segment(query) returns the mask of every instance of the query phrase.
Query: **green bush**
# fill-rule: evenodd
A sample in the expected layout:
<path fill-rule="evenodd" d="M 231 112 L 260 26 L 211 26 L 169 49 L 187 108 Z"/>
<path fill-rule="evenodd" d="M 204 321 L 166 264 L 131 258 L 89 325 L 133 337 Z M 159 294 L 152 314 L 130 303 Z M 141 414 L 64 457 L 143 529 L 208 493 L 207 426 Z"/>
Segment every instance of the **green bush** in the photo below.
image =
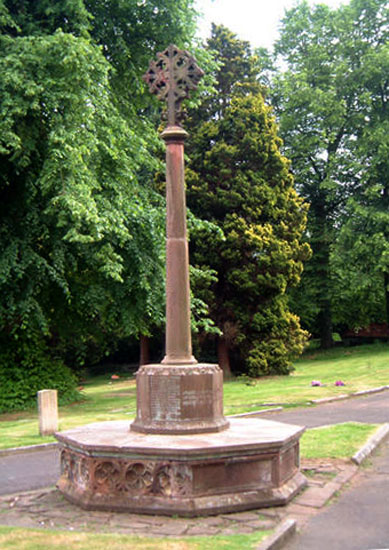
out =
<path fill-rule="evenodd" d="M 254 378 L 266 375 L 286 375 L 294 370 L 292 360 L 303 352 L 305 346 L 308 338 L 308 333 L 300 328 L 299 318 L 283 307 L 284 298 L 282 295 L 278 300 L 278 305 L 273 304 L 273 308 L 269 310 L 272 315 L 266 315 L 268 310 L 264 308 L 262 314 L 262 319 L 270 319 L 270 329 L 267 333 L 258 331 L 256 340 L 253 337 L 253 343 L 248 349 L 246 362 L 248 367 L 248 374 Z M 272 316 L 277 310 L 279 314 L 277 321 L 272 322 Z M 254 331 L 256 326 L 252 326 Z"/>
<path fill-rule="evenodd" d="M 79 399 L 80 395 L 77 389 L 77 379 L 73 372 L 58 359 L 52 358 L 47 345 L 39 340 L 20 338 L 16 340 L 2 341 L 0 351 L 0 412 L 6 412 L 26 409 L 32 407 L 36 404 L 37 392 L 43 389 L 56 389 L 58 393 L 59 404 L 65 404 Z"/>

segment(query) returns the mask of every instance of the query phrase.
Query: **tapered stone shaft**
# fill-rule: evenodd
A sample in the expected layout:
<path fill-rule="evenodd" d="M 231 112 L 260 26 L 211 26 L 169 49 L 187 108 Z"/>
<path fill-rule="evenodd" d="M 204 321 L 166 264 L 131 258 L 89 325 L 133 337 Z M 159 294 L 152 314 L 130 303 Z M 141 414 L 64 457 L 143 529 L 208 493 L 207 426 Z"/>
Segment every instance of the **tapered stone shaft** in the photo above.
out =
<path fill-rule="evenodd" d="M 167 128 L 160 136 L 166 141 L 166 173 L 167 225 L 166 265 L 166 355 L 162 363 L 176 365 L 197 363 L 192 354 L 191 335 L 190 308 L 189 262 L 186 221 L 186 210 L 184 172 L 184 143 L 187 133 L 181 128 L 176 126 Z"/>

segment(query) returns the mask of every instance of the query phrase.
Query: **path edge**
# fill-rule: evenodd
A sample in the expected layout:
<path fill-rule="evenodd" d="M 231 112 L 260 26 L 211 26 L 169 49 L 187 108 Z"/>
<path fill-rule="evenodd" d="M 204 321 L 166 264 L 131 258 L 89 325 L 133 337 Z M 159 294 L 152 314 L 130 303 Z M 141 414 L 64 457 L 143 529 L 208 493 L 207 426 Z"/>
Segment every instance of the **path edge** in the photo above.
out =
<path fill-rule="evenodd" d="M 49 442 L 49 443 L 27 446 L 16 447 L 4 449 L 0 449 L 0 457 L 16 454 L 22 454 L 27 452 L 31 453 L 32 452 L 37 452 L 49 450 L 58 446 L 58 442 Z"/>
<path fill-rule="evenodd" d="M 372 394 L 379 393 L 385 391 L 389 389 L 389 385 L 380 386 L 375 388 L 371 388 L 366 390 L 362 390 L 352 393 L 348 394 L 344 394 L 337 396 L 328 397 L 310 400 L 309 403 L 317 405 L 322 404 L 349 399 L 355 397 L 364 396 Z"/>
<path fill-rule="evenodd" d="M 365 444 L 351 457 L 352 462 L 353 462 L 359 466 L 377 447 L 389 434 L 389 423 L 385 423 L 373 434 L 369 438 Z"/>
<path fill-rule="evenodd" d="M 283 521 L 276 529 L 274 533 L 263 540 L 256 548 L 256 550 L 277 550 L 281 549 L 284 544 L 294 535 L 296 531 L 297 521 L 290 518 Z"/>

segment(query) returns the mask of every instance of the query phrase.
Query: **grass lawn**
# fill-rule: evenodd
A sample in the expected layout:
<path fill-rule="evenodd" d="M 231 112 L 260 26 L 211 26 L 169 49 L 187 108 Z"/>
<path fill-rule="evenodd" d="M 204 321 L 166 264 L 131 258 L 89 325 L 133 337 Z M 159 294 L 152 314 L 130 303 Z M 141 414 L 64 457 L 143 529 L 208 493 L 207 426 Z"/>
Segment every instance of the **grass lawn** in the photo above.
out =
<path fill-rule="evenodd" d="M 277 376 L 261 378 L 253 381 L 252 385 L 245 384 L 238 380 L 227 382 L 224 386 L 225 414 L 231 414 L 249 411 L 259 407 L 265 403 L 279 403 L 285 406 L 302 406 L 314 399 L 353 393 L 357 391 L 389 384 L 389 344 L 375 344 L 350 348 L 336 348 L 332 350 L 308 353 L 294 362 L 295 371 L 288 376 Z M 312 380 L 318 380 L 324 385 L 319 387 L 311 387 Z M 342 380 L 346 386 L 334 386 L 336 380 Z"/>
<path fill-rule="evenodd" d="M 238 378 L 224 383 L 224 395 L 225 415 L 251 411 L 267 407 L 266 403 L 279 403 L 285 406 L 301 406 L 314 399 L 338 395 L 389 384 L 389 344 L 376 344 L 350 348 L 338 348 L 325 352 L 311 352 L 295 362 L 295 370 L 290 376 L 273 376 L 250 381 Z M 60 430 L 64 430 L 83 424 L 108 420 L 133 419 L 136 408 L 136 390 L 134 378 L 121 378 L 112 382 L 110 376 L 113 372 L 108 375 L 91 379 L 84 384 L 84 400 L 77 403 L 60 408 Z M 28 445 L 54 441 L 53 437 L 39 437 L 36 409 L 23 412 L 0 415 L 0 448 Z M 320 380 L 323 386 L 319 387 L 311 387 L 311 380 Z M 336 380 L 342 380 L 346 385 L 341 388 L 334 385 Z"/>
<path fill-rule="evenodd" d="M 248 535 L 217 536 L 207 537 L 192 537 L 185 539 L 150 538 L 124 535 L 109 534 L 72 533 L 57 531 L 4 527 L 0 526 L 0 550 L 61 550 L 65 549 L 70 550 L 107 550 L 150 550 L 206 550 L 251 550 L 256 548 L 260 541 L 270 532 L 266 531 Z"/>
<path fill-rule="evenodd" d="M 381 425 L 355 423 L 357 422 L 349 422 L 330 426 L 320 427 L 307 430 L 303 435 L 300 441 L 300 449 L 301 457 L 309 459 L 314 458 L 351 458 L 362 446 L 367 440 Z"/>

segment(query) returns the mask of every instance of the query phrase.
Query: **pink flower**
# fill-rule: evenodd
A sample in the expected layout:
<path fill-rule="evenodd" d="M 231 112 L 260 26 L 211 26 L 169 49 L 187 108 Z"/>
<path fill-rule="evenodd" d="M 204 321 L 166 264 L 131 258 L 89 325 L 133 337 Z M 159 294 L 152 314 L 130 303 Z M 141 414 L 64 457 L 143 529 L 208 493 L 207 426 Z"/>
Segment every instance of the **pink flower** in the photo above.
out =
<path fill-rule="evenodd" d="M 311 386 L 322 386 L 321 382 L 317 380 L 313 380 L 311 383 Z"/>
<path fill-rule="evenodd" d="M 345 386 L 345 384 L 342 380 L 338 380 L 335 382 L 335 386 Z"/>

